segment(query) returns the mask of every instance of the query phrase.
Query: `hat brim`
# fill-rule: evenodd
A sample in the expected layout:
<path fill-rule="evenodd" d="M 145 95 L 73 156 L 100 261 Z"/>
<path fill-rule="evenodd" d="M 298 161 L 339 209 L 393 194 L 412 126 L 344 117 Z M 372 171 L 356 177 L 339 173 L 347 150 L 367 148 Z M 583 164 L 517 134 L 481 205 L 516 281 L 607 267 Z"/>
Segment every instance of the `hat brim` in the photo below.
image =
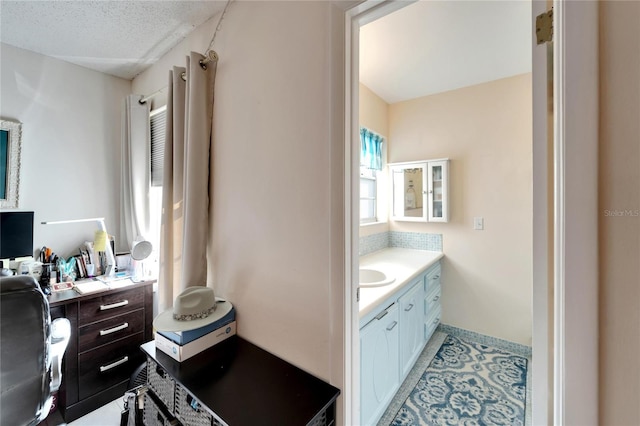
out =
<path fill-rule="evenodd" d="M 178 321 L 173 318 L 173 309 L 170 309 L 163 312 L 156 317 L 153 322 L 153 326 L 157 331 L 178 332 L 193 330 L 210 324 L 221 319 L 231 311 L 232 305 L 230 302 L 222 300 L 216 300 L 216 308 L 214 312 L 207 317 L 188 321 Z"/>

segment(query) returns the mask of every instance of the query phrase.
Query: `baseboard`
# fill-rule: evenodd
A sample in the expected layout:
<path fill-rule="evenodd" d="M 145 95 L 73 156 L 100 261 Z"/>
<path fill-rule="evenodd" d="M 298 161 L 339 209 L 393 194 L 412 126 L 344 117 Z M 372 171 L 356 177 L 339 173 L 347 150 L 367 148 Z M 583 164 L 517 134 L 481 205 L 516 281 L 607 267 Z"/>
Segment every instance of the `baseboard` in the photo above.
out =
<path fill-rule="evenodd" d="M 490 336 L 485 335 L 468 330 L 441 323 L 438 326 L 436 330 L 462 339 L 494 347 L 531 359 L 532 353 L 532 348 L 529 346 Z"/>

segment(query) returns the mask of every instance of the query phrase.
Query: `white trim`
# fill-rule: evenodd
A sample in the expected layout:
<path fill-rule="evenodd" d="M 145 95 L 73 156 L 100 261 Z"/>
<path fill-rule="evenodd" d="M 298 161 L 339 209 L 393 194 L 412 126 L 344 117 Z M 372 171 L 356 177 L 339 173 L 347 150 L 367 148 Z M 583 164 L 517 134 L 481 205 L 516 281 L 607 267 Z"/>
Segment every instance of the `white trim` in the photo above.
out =
<path fill-rule="evenodd" d="M 548 128 L 553 125 L 553 120 L 549 118 L 547 63 L 549 45 L 538 46 L 532 33 L 532 58 L 533 148 L 533 252 L 532 285 L 532 311 L 533 316 L 532 331 L 532 359 L 531 412 L 533 425 L 543 425 L 552 424 L 552 411 L 553 361 L 551 357 L 553 349 L 550 333 L 553 319 L 551 306 L 553 281 L 550 275 L 553 270 L 550 260 L 550 248 L 552 227 L 551 212 L 552 205 L 548 189 L 551 178 L 549 174 L 550 163 L 550 148 L 548 140 Z M 531 21 L 535 23 L 535 17 L 547 10 L 547 0 L 533 0 Z"/>
<path fill-rule="evenodd" d="M 564 150 L 565 146 L 564 133 L 564 68 L 563 59 L 564 41 L 563 37 L 564 29 L 563 13 L 564 9 L 564 2 L 554 0 L 554 27 L 553 76 L 554 96 L 553 100 L 554 110 L 554 128 L 553 132 L 554 144 L 553 148 L 554 166 L 554 239 L 553 243 L 554 261 L 554 377 L 553 385 L 554 391 L 554 403 L 553 412 L 554 424 L 560 426 L 564 424 L 564 409 L 565 379 L 564 375 L 565 333 L 564 325 L 565 283 L 565 274 L 564 255 L 565 251 L 564 230 L 565 209 Z"/>
<path fill-rule="evenodd" d="M 555 322 L 554 425 L 596 425 L 598 421 L 598 196 L 598 66 L 598 2 L 581 2 L 554 0 L 554 51 L 555 129 L 555 233 L 554 247 L 555 275 Z"/>

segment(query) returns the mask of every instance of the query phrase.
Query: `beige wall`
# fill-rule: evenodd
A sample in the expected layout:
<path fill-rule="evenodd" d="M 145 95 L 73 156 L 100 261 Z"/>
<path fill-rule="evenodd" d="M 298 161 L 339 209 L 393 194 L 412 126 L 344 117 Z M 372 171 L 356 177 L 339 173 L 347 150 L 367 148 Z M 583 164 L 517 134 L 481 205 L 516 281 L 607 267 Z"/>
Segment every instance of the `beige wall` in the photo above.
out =
<path fill-rule="evenodd" d="M 216 38 L 216 49 L 220 58 L 217 69 L 212 156 L 212 213 L 210 281 L 218 295 L 229 299 L 237 309 L 239 335 L 342 388 L 344 318 L 343 135 L 344 110 L 342 61 L 344 17 L 330 2 L 300 2 L 259 1 L 233 3 Z M 189 50 L 202 51 L 208 44 L 217 20 L 213 19 L 199 28 L 159 62 L 133 81 L 133 90 L 146 95 L 165 86 L 169 67 L 182 64 Z"/>
<path fill-rule="evenodd" d="M 450 223 L 431 223 L 391 222 L 391 230 L 442 233 L 445 256 L 443 267 L 443 323 L 531 346 L 532 306 L 532 117 L 531 73 L 488 83 L 389 105 L 390 139 L 388 161 L 393 162 L 445 158 L 450 158 Z M 483 216 L 485 229 L 481 231 L 472 230 L 474 216 Z"/>
<path fill-rule="evenodd" d="M 359 85 L 359 125 L 365 127 L 388 139 L 383 147 L 385 155 L 387 151 L 389 131 L 388 118 L 389 105 L 366 86 L 361 83 Z M 386 210 L 381 219 L 386 221 L 382 223 L 369 224 L 360 226 L 360 236 L 366 236 L 388 231 L 389 229 L 389 224 L 386 220 Z M 386 194 L 381 193 L 377 194 L 381 204 L 386 204 Z M 386 188 L 386 178 L 383 178 L 378 187 L 380 189 Z"/>
<path fill-rule="evenodd" d="M 600 5 L 600 99 L 599 192 L 600 310 L 599 314 L 600 364 L 600 414 L 599 425 L 640 425 L 640 365 L 637 360 L 640 349 L 640 118 L 640 2 L 606 1 Z"/>

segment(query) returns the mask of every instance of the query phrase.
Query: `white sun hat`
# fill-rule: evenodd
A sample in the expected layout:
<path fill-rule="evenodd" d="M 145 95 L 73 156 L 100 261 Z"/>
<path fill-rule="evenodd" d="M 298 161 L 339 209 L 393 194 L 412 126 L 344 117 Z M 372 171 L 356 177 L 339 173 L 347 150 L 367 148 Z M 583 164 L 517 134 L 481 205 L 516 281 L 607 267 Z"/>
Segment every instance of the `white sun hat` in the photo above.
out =
<path fill-rule="evenodd" d="M 160 314 L 154 319 L 153 324 L 154 328 L 159 331 L 178 332 L 191 330 L 206 326 L 222 318 L 230 312 L 233 305 L 229 302 L 214 296 L 214 292 L 212 288 L 200 286 L 193 286 L 186 289 L 175 298 L 173 308 L 165 311 Z"/>

